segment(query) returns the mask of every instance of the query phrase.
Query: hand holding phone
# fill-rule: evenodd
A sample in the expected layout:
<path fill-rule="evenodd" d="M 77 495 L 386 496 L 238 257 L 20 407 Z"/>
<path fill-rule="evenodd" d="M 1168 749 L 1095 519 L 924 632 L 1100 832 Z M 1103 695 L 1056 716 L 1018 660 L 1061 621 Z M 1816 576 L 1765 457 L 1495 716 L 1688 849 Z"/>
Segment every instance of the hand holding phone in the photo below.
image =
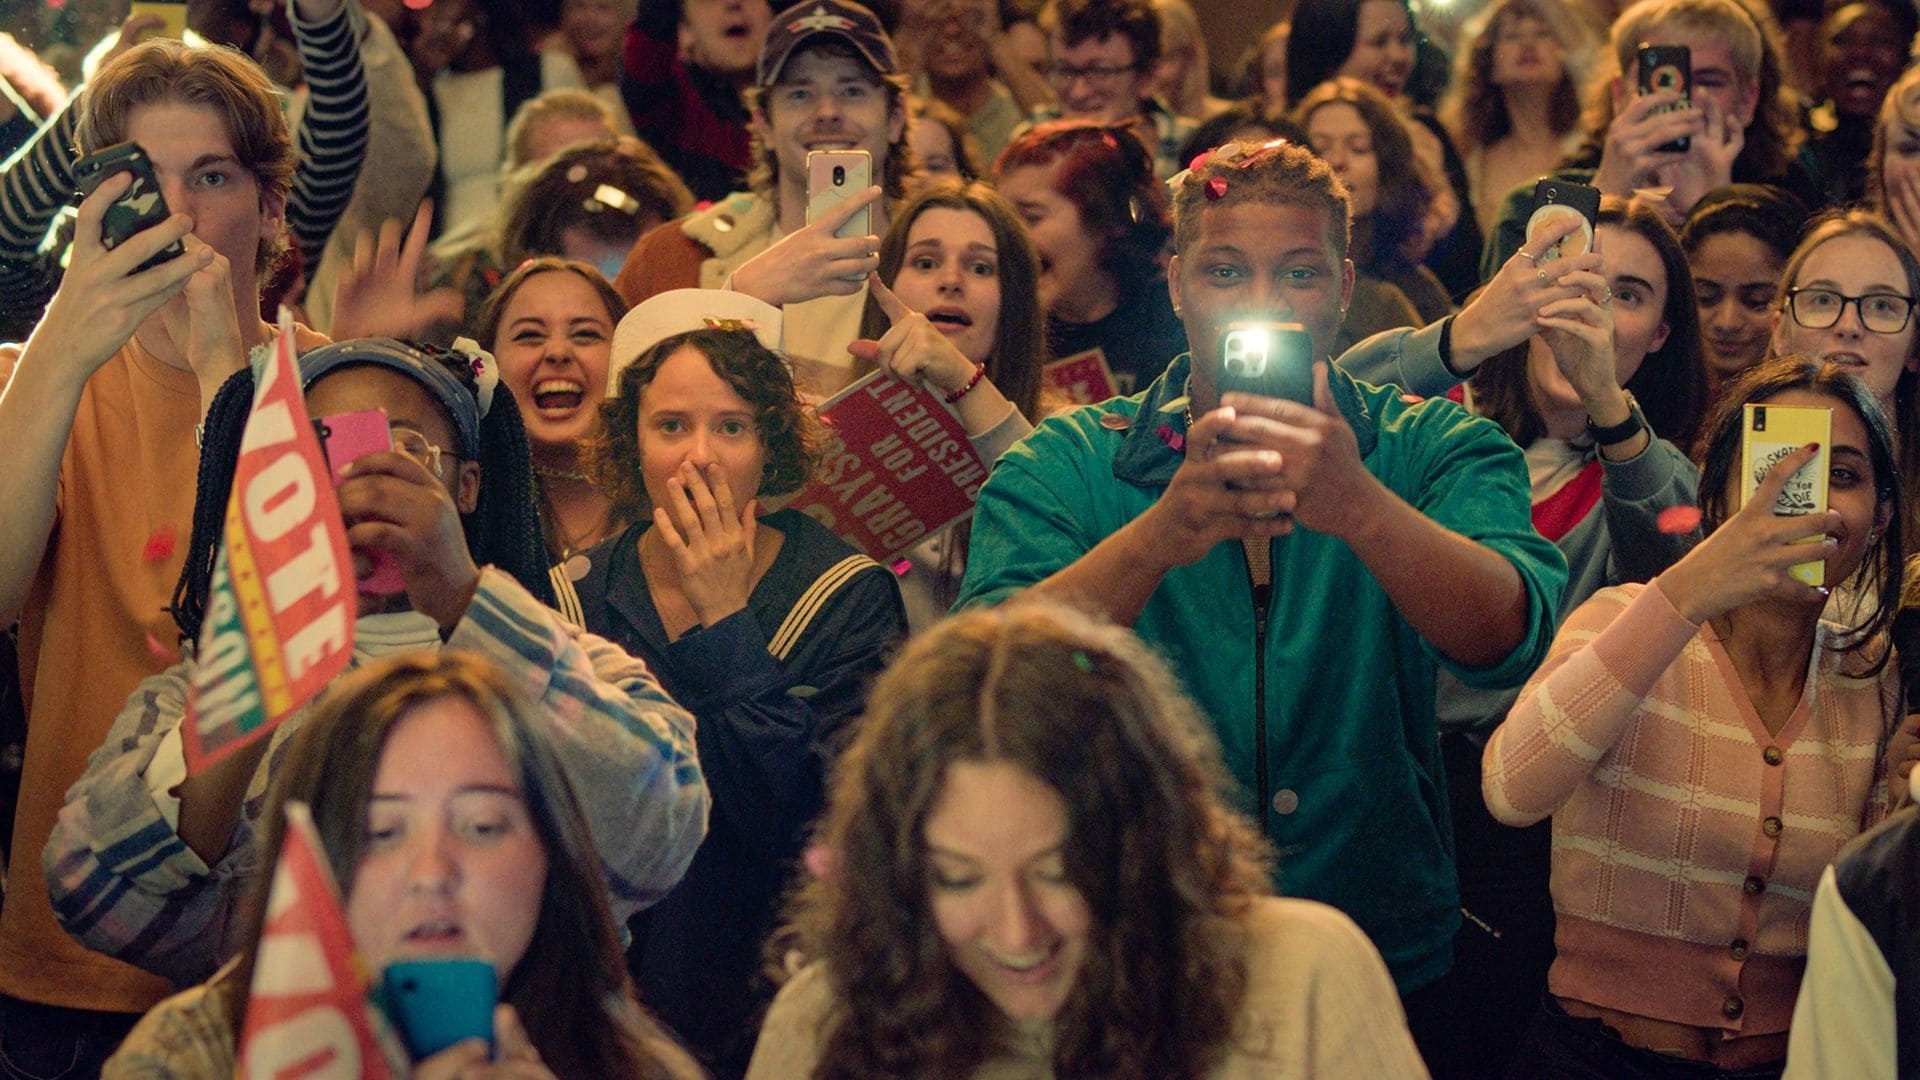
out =
<path fill-rule="evenodd" d="M 347 464 L 368 454 L 392 449 L 391 430 L 385 409 L 372 409 L 326 416 L 316 422 L 335 486 L 345 480 L 344 471 Z M 379 550 L 358 551 L 372 561 L 372 571 L 357 582 L 357 591 L 363 595 L 390 596 L 405 591 L 405 581 L 398 559 L 390 552 Z"/>
<path fill-rule="evenodd" d="M 1220 393 L 1241 392 L 1294 401 L 1311 407 L 1314 403 L 1312 364 L 1314 358 L 1312 340 L 1301 324 L 1270 322 L 1234 322 L 1221 335 L 1216 371 L 1217 387 Z"/>
<path fill-rule="evenodd" d="M 1638 85 L 1641 95 L 1662 91 L 1677 91 L 1681 96 L 1680 102 L 1657 110 L 1654 115 L 1691 107 L 1691 78 L 1690 47 L 1683 45 L 1659 45 L 1640 43 L 1637 55 Z M 1682 136 L 1658 148 L 1658 152 L 1684 153 L 1691 148 L 1691 136 Z"/>
<path fill-rule="evenodd" d="M 1534 253 L 1533 261 L 1536 268 L 1566 254 L 1580 254 L 1592 250 L 1595 224 L 1599 207 L 1600 191 L 1590 185 L 1550 178 L 1540 178 L 1535 187 L 1532 211 L 1524 231 L 1529 243 L 1542 226 L 1564 216 L 1574 216 L 1580 219 L 1579 231 Z"/>
<path fill-rule="evenodd" d="M 479 1038 L 493 1047 L 493 1016 L 498 997 L 497 975 L 492 963 L 478 958 L 450 957 L 394 961 L 383 972 L 383 995 L 390 1017 L 416 1063 L 462 1041 Z"/>
<path fill-rule="evenodd" d="M 111 251 L 136 234 L 167 220 L 171 215 L 150 160 L 139 144 L 129 141 L 106 147 L 81 159 L 74 167 L 80 201 L 92 195 L 106 179 L 122 172 L 132 174 L 129 186 L 107 209 L 102 220 L 101 245 Z M 132 272 L 138 273 L 183 255 L 185 246 L 177 240 L 145 261 Z"/>

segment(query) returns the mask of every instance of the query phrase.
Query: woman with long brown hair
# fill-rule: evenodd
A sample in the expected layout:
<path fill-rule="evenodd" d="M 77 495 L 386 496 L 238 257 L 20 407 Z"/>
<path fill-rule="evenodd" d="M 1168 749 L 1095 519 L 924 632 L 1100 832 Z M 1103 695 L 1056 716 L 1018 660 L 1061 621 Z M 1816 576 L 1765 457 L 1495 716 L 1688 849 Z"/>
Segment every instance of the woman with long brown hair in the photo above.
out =
<path fill-rule="evenodd" d="M 749 1078 L 1014 1075 L 1183 1077 L 1424 1075 L 1381 957 L 1347 916 L 1315 902 L 1270 897 L 1267 849 L 1251 823 L 1223 802 L 1224 773 L 1206 725 L 1165 666 L 1134 635 L 1057 606 L 1029 602 L 962 614 L 915 641 L 875 687 L 862 731 L 840 765 L 812 864 L 824 871 L 800 891 L 785 944 L 810 963 L 785 985 L 765 1022 Z"/>

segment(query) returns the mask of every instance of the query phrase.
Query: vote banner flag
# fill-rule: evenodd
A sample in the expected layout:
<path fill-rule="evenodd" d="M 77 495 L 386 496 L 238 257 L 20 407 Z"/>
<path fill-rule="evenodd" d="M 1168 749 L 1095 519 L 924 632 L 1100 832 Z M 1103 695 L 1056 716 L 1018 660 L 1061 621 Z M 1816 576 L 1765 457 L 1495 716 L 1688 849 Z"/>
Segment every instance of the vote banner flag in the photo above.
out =
<path fill-rule="evenodd" d="M 256 955 L 244 1025 L 239 1042 L 237 1076 L 253 1080 L 386 1080 L 391 1075 L 367 1007 L 367 984 L 309 808 L 297 802 L 285 806 L 285 829 L 268 899 L 267 917 Z"/>
<path fill-rule="evenodd" d="M 307 413 L 295 359 L 292 317 L 283 308 L 278 341 L 256 375 L 254 400 L 243 435 L 191 679 L 183 739 L 187 770 L 193 774 L 270 732 L 347 667 L 351 657 L 357 596 L 342 516 L 325 460 Z"/>

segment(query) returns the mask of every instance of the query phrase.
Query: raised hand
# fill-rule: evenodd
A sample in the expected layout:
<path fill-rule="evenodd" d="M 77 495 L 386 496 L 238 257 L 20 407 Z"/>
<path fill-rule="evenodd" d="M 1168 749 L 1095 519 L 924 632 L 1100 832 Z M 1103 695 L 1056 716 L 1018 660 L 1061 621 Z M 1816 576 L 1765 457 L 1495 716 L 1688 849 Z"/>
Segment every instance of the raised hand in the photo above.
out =
<path fill-rule="evenodd" d="M 1336 537 L 1359 520 L 1358 510 L 1379 486 L 1363 464 L 1356 437 L 1335 403 L 1328 383 L 1328 365 L 1323 361 L 1313 363 L 1314 406 L 1294 401 L 1236 392 L 1223 395 L 1223 403 L 1236 409 L 1238 419 L 1231 437 L 1279 453 L 1278 482 L 1295 497 L 1290 511 L 1301 525 Z"/>
<path fill-rule="evenodd" d="M 749 499 L 737 509 L 725 469 L 715 462 L 703 470 L 690 462 L 683 462 L 677 475 L 669 482 L 668 505 L 653 508 L 655 529 L 677 567 L 682 592 L 703 626 L 711 626 L 748 605 L 755 573 L 757 521 L 755 500 Z"/>
<path fill-rule="evenodd" d="M 503 1003 L 496 1006 L 494 1014 L 494 1039 L 499 1054 L 490 1057 L 487 1044 L 480 1039 L 471 1039 L 447 1048 L 417 1063 L 411 1073 L 413 1080 L 556 1080 L 555 1076 L 544 1064 L 511 1005 Z"/>
<path fill-rule="evenodd" d="M 169 337 L 185 357 L 200 384 L 203 412 L 226 380 L 246 364 L 246 346 L 240 323 L 229 260 L 191 234 L 182 241 L 189 255 L 199 257 L 204 249 L 212 257 L 188 278 L 179 302 L 166 304 L 159 309 Z"/>
<path fill-rule="evenodd" d="M 415 338 L 439 322 L 457 322 L 463 314 L 462 297 L 450 287 L 425 292 L 421 287 L 421 269 L 431 224 L 432 203 L 423 201 L 402 240 L 399 221 L 389 218 L 381 224 L 377 237 L 364 230 L 357 235 L 351 264 L 341 273 L 336 286 L 331 334 L 335 340 L 369 337 Z"/>
<path fill-rule="evenodd" d="M 1551 246 L 1579 233 L 1584 225 L 1576 212 L 1552 215 L 1535 227 L 1521 246 L 1453 320 L 1450 361 L 1455 371 L 1467 375 L 1485 360 L 1524 342 L 1543 327 L 1538 315 L 1549 304 L 1582 296 L 1581 275 L 1596 276 L 1603 265 L 1597 252 L 1569 254 L 1541 263 L 1538 257 Z"/>
<path fill-rule="evenodd" d="M 824 213 L 819 219 L 790 234 L 734 271 L 730 288 L 778 307 L 831 295 L 855 295 L 867 282 L 867 275 L 878 268 L 879 237 L 871 235 L 843 238 L 833 235 L 861 209 L 872 205 L 882 197 L 882 188 L 875 185 Z"/>
<path fill-rule="evenodd" d="M 1797 516 L 1774 515 L 1772 507 L 1791 475 L 1816 457 L 1818 446 L 1811 444 L 1795 450 L 1774 464 L 1743 506 L 1656 580 L 1679 614 L 1698 624 L 1755 600 L 1773 596 L 1813 604 L 1822 602 L 1828 591 L 1808 585 L 1789 575 L 1790 566 L 1830 558 L 1838 549 L 1834 540 L 1825 535 L 1841 525 L 1841 515 L 1833 511 Z M 1824 537 L 1815 543 L 1794 543 L 1810 537 Z"/>
<path fill-rule="evenodd" d="M 1657 184 L 1659 168 L 1681 162 L 1690 151 L 1672 151 L 1660 149 L 1684 135 L 1697 140 L 1705 133 L 1705 116 L 1699 108 L 1685 108 L 1667 112 L 1657 111 L 1683 101 L 1678 90 L 1663 90 L 1645 94 L 1627 94 L 1622 83 L 1616 82 L 1614 89 L 1616 114 L 1607 131 L 1600 162 L 1592 183 L 1605 194 L 1625 197 L 1635 189 Z"/>
<path fill-rule="evenodd" d="M 1572 271 L 1559 277 L 1560 284 L 1578 290 L 1575 296 L 1551 300 L 1541 306 L 1536 316 L 1543 342 L 1550 348 L 1556 366 L 1585 404 L 1609 396 L 1617 397 L 1621 390 L 1615 363 L 1614 324 L 1611 289 L 1604 278 L 1592 271 Z"/>
<path fill-rule="evenodd" d="M 961 353 L 923 314 L 913 311 L 874 274 L 868 277 L 868 288 L 890 323 L 890 329 L 878 340 L 860 339 L 848 345 L 852 354 L 885 369 L 900 378 L 923 383 L 937 393 L 950 394 L 965 387 L 974 374 L 975 364 Z"/>
<path fill-rule="evenodd" d="M 1665 212 L 1670 222 L 1677 227 L 1696 204 L 1709 193 L 1731 183 L 1733 164 L 1744 147 L 1745 130 L 1733 117 L 1721 110 L 1713 99 L 1709 98 L 1701 102 L 1702 132 L 1694 136 L 1689 149 L 1680 161 L 1657 170 L 1658 178 L 1672 187 L 1665 201 Z"/>
<path fill-rule="evenodd" d="M 1281 453 L 1270 448 L 1248 444 L 1238 411 L 1225 405 L 1198 418 L 1186 432 L 1183 462 L 1158 500 L 1129 527 L 1145 530 L 1152 539 L 1151 549 L 1171 568 L 1197 562 L 1223 540 L 1282 536 L 1292 530 L 1297 494 L 1283 482 Z"/>
<path fill-rule="evenodd" d="M 132 184 L 131 174 L 124 173 L 108 178 L 80 204 L 67 272 L 29 342 L 20 365 L 43 362 L 69 366 L 77 382 L 83 382 L 131 338 L 142 322 L 185 288 L 189 277 L 210 265 L 215 255 L 210 246 L 196 245 L 183 255 L 140 272 L 134 271 L 147 259 L 175 242 L 185 242 L 193 223 L 189 216 L 181 212 L 132 236 L 111 251 L 101 244 L 102 220 L 107 208 Z M 227 319 L 235 317 L 230 303 Z"/>
<path fill-rule="evenodd" d="M 478 583 L 479 571 L 471 556 L 460 516 L 462 508 L 440 479 L 423 464 L 397 451 L 383 451 L 359 457 L 344 467 L 338 495 L 351 548 L 389 552 L 400 564 L 410 607 L 433 618 L 445 630 L 461 619 Z M 478 474 L 472 471 L 459 477 L 456 487 L 470 510 Z M 440 457 L 442 469 L 465 468 L 450 453 Z M 355 555 L 356 572 L 364 570 L 361 555 Z"/>

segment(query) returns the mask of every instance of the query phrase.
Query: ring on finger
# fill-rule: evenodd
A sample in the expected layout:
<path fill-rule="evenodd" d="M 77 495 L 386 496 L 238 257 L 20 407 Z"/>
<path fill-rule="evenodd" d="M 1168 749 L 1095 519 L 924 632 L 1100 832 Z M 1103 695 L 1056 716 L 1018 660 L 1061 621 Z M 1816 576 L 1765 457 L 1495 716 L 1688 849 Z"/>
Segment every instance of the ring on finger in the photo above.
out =
<path fill-rule="evenodd" d="M 1541 284 L 1544 285 L 1548 284 L 1548 278 L 1545 270 L 1540 268 L 1536 268 L 1536 275 Z"/>
<path fill-rule="evenodd" d="M 1610 286 L 1599 299 L 1599 304 L 1603 306 L 1610 305 L 1614 295 Z"/>
<path fill-rule="evenodd" d="M 1529 252 L 1523 248 L 1516 250 L 1516 254 L 1527 259 L 1531 263 L 1537 264 L 1538 256 Z"/>

